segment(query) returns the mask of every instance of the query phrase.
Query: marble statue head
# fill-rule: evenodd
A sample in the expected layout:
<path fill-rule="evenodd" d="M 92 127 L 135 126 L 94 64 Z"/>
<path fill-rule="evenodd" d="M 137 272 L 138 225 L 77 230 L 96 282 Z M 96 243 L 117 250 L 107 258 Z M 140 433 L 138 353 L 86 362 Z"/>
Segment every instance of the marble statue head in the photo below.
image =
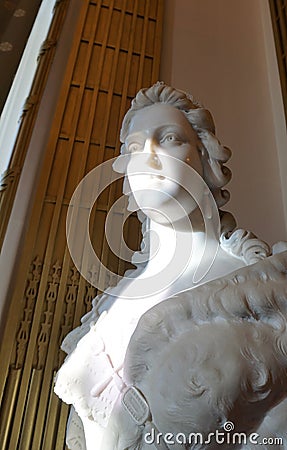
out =
<path fill-rule="evenodd" d="M 222 188 L 230 181 L 231 171 L 223 164 L 231 157 L 231 151 L 222 145 L 216 137 L 214 122 L 210 112 L 194 101 L 192 97 L 182 91 L 178 90 L 167 85 L 161 81 L 148 88 L 143 88 L 138 92 L 124 118 L 122 125 L 120 137 L 122 143 L 121 155 L 132 155 L 138 152 L 144 151 L 143 138 L 133 139 L 136 135 L 144 131 L 145 135 L 150 134 L 150 130 L 157 131 L 164 125 L 175 123 L 184 130 L 183 137 L 171 127 L 158 136 L 165 148 L 172 147 L 172 156 L 180 159 L 193 167 L 203 178 L 213 195 L 219 209 L 229 201 L 229 192 Z M 231 214 L 220 212 L 222 227 L 231 231 L 235 226 L 235 221 Z M 116 171 L 127 174 L 128 159 L 119 157 L 114 166 Z M 149 160 L 150 166 L 156 170 L 159 163 L 157 155 L 153 155 L 150 149 L 151 156 Z M 124 188 L 124 193 L 130 192 L 133 188 L 126 176 Z M 186 151 L 182 151 L 182 144 L 189 145 Z M 130 209 L 136 209 L 130 201 Z M 154 138 L 155 133 L 149 137 Z"/>
<path fill-rule="evenodd" d="M 171 130 L 163 137 L 166 145 L 173 145 L 173 158 L 178 158 L 190 165 L 199 173 L 214 197 L 219 213 L 221 228 L 220 245 L 227 252 L 243 260 L 248 264 L 264 258 L 270 254 L 270 248 L 266 243 L 258 239 L 252 232 L 241 229 L 236 229 L 236 221 L 231 213 L 221 209 L 229 200 L 231 194 L 224 188 L 231 178 L 231 172 L 225 165 L 231 155 L 231 150 L 227 147 L 222 145 L 215 134 L 215 126 L 211 113 L 194 100 L 192 96 L 182 91 L 169 86 L 162 82 L 158 82 L 151 87 L 141 89 L 132 101 L 131 106 L 123 119 L 120 137 L 122 143 L 121 154 L 113 165 L 115 171 L 125 174 L 123 193 L 129 195 L 129 210 L 139 211 L 139 207 L 134 197 L 128 174 L 128 168 L 133 152 L 144 151 L 138 146 L 139 142 L 130 139 L 133 134 L 140 131 L 140 125 L 141 120 L 148 129 L 153 127 L 151 121 L 155 120 L 155 128 L 162 126 L 163 115 L 170 118 L 169 123 L 176 117 L 176 121 L 182 125 L 185 131 L 189 146 L 183 157 L 177 149 L 178 134 Z M 150 165 L 154 167 L 155 171 L 159 163 L 156 158 L 150 158 Z M 140 219 L 145 223 L 146 216 L 139 215 Z M 158 171 L 159 179 L 161 174 Z M 168 194 L 172 193 L 172 189 Z"/>

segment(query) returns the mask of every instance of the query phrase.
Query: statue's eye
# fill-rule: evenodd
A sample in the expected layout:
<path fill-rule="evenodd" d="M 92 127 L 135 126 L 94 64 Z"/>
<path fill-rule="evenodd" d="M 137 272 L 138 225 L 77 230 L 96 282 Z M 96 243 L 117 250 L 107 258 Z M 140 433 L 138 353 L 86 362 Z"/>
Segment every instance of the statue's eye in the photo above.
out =
<path fill-rule="evenodd" d="M 140 144 L 136 142 L 133 142 L 128 145 L 128 151 L 131 153 L 137 152 L 141 150 L 141 146 Z"/>
<path fill-rule="evenodd" d="M 170 143 L 181 144 L 181 139 L 174 133 L 167 133 L 160 141 L 160 143 Z"/>

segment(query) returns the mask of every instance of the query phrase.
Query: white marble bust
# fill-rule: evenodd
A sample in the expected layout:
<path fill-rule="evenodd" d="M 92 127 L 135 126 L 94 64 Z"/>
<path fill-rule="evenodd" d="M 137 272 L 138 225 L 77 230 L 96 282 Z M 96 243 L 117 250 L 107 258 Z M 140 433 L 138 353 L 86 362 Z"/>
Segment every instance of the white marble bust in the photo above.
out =
<path fill-rule="evenodd" d="M 230 179 L 230 171 L 224 166 L 231 152 L 216 139 L 213 120 L 209 112 L 184 93 L 161 83 L 157 84 L 138 93 L 124 119 L 121 133 L 122 153 L 114 165 L 115 170 L 125 174 L 124 192 L 129 196 L 129 210 L 140 210 L 144 222 L 143 230 L 148 232 L 148 262 L 133 278 L 123 280 L 100 301 L 100 319 L 98 305 L 84 318 L 82 326 L 64 339 L 63 348 L 69 355 L 57 376 L 55 391 L 65 402 L 73 405 L 83 425 L 84 437 L 71 425 L 68 439 L 71 449 L 102 450 L 148 448 L 169 448 L 167 441 L 148 443 L 146 437 L 154 429 L 157 434 L 178 433 L 185 436 L 198 431 L 205 437 L 232 420 L 238 431 L 258 431 L 283 398 L 286 368 L 285 354 L 278 343 L 285 345 L 282 335 L 285 324 L 286 270 L 286 252 L 269 258 L 271 251 L 267 245 L 245 230 L 237 229 L 233 215 L 220 210 L 230 196 L 223 188 Z M 174 442 L 170 448 L 203 448 Z M 278 296 L 284 300 L 279 308 L 276 300 Z M 143 417 L 135 419 L 142 411 Z"/>

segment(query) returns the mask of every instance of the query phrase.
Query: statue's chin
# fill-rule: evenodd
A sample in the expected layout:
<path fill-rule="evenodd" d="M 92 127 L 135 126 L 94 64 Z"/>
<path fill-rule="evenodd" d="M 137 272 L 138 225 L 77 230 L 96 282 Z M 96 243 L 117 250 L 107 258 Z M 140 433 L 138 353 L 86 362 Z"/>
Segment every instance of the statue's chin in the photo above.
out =
<path fill-rule="evenodd" d="M 158 224 L 167 227 L 169 227 L 177 231 L 191 232 L 194 231 L 194 226 L 192 218 L 195 211 L 191 211 L 189 215 L 187 213 L 180 215 L 176 215 L 173 210 L 173 214 L 170 213 L 165 215 L 163 212 L 152 209 L 146 208 L 143 212 L 149 219 Z"/>
<path fill-rule="evenodd" d="M 162 196 L 161 193 L 149 192 L 147 191 L 144 195 L 142 191 L 140 195 L 134 194 L 134 199 L 138 207 L 148 218 L 157 223 L 166 226 L 171 226 L 176 228 L 176 224 L 180 224 L 186 228 L 191 231 L 190 215 L 199 207 L 192 197 L 188 195 L 184 192 L 175 197 L 167 197 L 166 195 Z"/>

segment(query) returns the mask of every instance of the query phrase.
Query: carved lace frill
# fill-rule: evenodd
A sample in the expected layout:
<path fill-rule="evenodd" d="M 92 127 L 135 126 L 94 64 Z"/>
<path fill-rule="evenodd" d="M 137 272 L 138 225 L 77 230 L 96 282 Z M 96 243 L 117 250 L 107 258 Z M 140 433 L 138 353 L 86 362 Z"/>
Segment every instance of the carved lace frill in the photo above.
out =
<path fill-rule="evenodd" d="M 55 385 L 55 392 L 66 404 L 72 404 L 80 417 L 86 417 L 92 419 L 102 427 L 106 427 L 113 408 L 124 386 L 121 376 L 123 362 L 127 345 L 142 313 L 147 309 L 143 302 L 140 308 L 131 302 L 128 311 L 125 315 L 124 324 L 119 320 L 119 311 L 121 307 L 121 301 L 114 311 L 103 312 L 97 321 L 95 309 L 84 317 L 82 326 L 70 333 L 64 341 L 62 348 L 70 353 L 56 376 Z M 112 335 L 114 340 L 109 343 L 110 349 L 120 343 L 118 352 L 111 359 L 109 348 L 105 349 L 108 335 Z"/>
<path fill-rule="evenodd" d="M 106 427 L 114 404 L 119 396 L 120 391 L 113 379 L 117 376 L 114 370 L 107 355 L 103 350 L 103 343 L 97 334 L 96 325 L 92 325 L 90 330 L 78 343 L 75 349 L 67 358 L 65 362 L 59 371 L 56 378 L 55 389 L 56 394 L 64 401 L 69 404 L 73 404 L 78 414 L 83 417 L 87 417 L 94 420 L 101 426 Z"/>

